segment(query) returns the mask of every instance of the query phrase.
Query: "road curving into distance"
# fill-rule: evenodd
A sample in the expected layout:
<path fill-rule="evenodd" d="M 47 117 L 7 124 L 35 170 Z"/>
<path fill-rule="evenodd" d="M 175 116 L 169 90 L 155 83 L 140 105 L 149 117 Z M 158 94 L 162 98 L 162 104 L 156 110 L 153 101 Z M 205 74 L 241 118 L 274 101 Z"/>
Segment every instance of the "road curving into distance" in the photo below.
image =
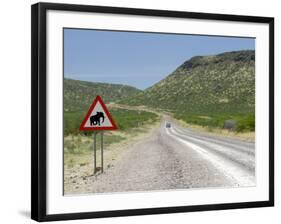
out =
<path fill-rule="evenodd" d="M 207 134 L 198 133 L 186 128 L 181 127 L 175 123 L 167 116 L 163 116 L 160 126 L 149 137 L 134 145 L 132 145 L 130 150 L 116 163 L 114 167 L 107 169 L 104 173 L 93 178 L 86 187 L 87 192 L 97 193 L 110 192 L 144 191 L 153 190 L 184 189 L 191 188 L 200 188 L 243 187 L 255 186 L 255 145 L 256 144 L 228 138 L 211 136 Z M 171 124 L 170 128 L 165 127 L 167 122 Z"/>

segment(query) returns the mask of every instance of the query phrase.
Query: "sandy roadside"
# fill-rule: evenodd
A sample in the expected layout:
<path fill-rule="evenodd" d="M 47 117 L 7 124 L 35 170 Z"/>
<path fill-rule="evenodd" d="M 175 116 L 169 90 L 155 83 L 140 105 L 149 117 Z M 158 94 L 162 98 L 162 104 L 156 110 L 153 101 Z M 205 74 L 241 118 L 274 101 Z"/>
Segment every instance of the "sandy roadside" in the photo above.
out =
<path fill-rule="evenodd" d="M 132 146 L 139 143 L 149 136 L 151 136 L 154 131 L 159 127 L 160 123 L 158 122 L 152 125 L 147 125 L 142 128 L 142 131 L 136 134 L 132 133 L 120 133 L 127 139 L 118 143 L 112 144 L 104 148 L 104 173 L 115 166 L 115 164 L 122 160 L 122 158 L 125 154 L 129 152 L 129 150 L 133 148 Z M 70 168 L 65 166 L 64 173 L 64 194 L 83 193 L 83 187 L 88 184 L 89 177 L 101 175 L 99 172 L 94 175 L 94 157 L 93 152 L 91 152 L 88 159 L 82 166 L 78 164 Z M 97 166 L 100 167 L 100 149 L 97 152 Z"/>

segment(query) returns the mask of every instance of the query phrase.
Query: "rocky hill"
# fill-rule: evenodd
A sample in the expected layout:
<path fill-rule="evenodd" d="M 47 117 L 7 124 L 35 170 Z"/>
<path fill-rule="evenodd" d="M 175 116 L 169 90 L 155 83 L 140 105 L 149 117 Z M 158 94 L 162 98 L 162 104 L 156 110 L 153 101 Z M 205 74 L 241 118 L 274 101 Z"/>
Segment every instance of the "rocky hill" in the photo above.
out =
<path fill-rule="evenodd" d="M 243 114 L 254 113 L 255 105 L 255 51 L 240 51 L 223 53 L 218 55 L 206 56 L 196 56 L 185 62 L 181 65 L 171 74 L 156 84 L 146 90 L 124 100 L 121 100 L 121 102 L 132 105 L 145 105 L 162 109 L 173 112 L 177 114 L 199 114 L 203 115 L 218 114 Z"/>

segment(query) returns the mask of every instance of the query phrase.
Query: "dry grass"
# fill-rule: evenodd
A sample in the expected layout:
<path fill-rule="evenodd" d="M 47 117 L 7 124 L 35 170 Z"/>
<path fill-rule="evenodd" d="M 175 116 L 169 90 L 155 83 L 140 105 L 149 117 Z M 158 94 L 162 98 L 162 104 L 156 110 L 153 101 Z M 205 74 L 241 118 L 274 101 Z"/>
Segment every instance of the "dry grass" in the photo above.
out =
<path fill-rule="evenodd" d="M 206 127 L 198 125 L 190 124 L 189 124 L 182 120 L 178 120 L 174 119 L 179 125 L 192 129 L 195 131 L 203 132 L 207 133 L 211 135 L 218 136 L 228 137 L 237 139 L 251 142 L 255 142 L 255 132 L 239 132 L 229 131 L 225 129 L 215 128 Z"/>
<path fill-rule="evenodd" d="M 87 149 L 86 148 L 78 153 L 64 153 L 64 193 L 67 194 L 73 191 L 78 184 L 77 179 L 82 179 L 93 175 L 94 166 L 93 168 L 94 159 L 93 150 L 90 148 Z M 133 144 L 136 144 L 151 135 L 154 130 L 159 127 L 159 123 L 155 123 L 153 124 L 147 125 L 141 129 L 129 132 L 122 132 L 118 131 L 112 132 L 108 132 L 107 135 L 111 135 L 122 136 L 123 140 L 109 145 L 104 147 L 104 168 L 105 170 L 115 166 L 115 163 L 119 161 L 126 152 L 131 149 Z M 99 144 L 97 144 L 97 166 L 100 167 L 100 155 Z M 82 137 L 81 143 L 88 142 L 89 139 L 92 140 L 91 137 L 86 137 Z M 77 137 L 76 137 L 69 136 L 65 138 L 77 141 Z M 99 173 L 95 174 L 99 176 Z M 89 146 L 91 147 L 91 142 Z"/>

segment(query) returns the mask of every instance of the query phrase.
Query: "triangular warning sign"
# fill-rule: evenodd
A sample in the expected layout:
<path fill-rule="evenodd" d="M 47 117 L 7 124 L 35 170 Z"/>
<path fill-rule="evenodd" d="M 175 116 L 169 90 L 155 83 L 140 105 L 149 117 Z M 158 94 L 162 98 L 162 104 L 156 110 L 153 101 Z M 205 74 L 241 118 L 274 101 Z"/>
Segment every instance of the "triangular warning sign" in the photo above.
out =
<path fill-rule="evenodd" d="M 80 130 L 86 131 L 105 130 L 115 130 L 118 128 L 117 127 L 106 107 L 100 96 L 97 96 L 92 104 L 80 126 Z"/>

